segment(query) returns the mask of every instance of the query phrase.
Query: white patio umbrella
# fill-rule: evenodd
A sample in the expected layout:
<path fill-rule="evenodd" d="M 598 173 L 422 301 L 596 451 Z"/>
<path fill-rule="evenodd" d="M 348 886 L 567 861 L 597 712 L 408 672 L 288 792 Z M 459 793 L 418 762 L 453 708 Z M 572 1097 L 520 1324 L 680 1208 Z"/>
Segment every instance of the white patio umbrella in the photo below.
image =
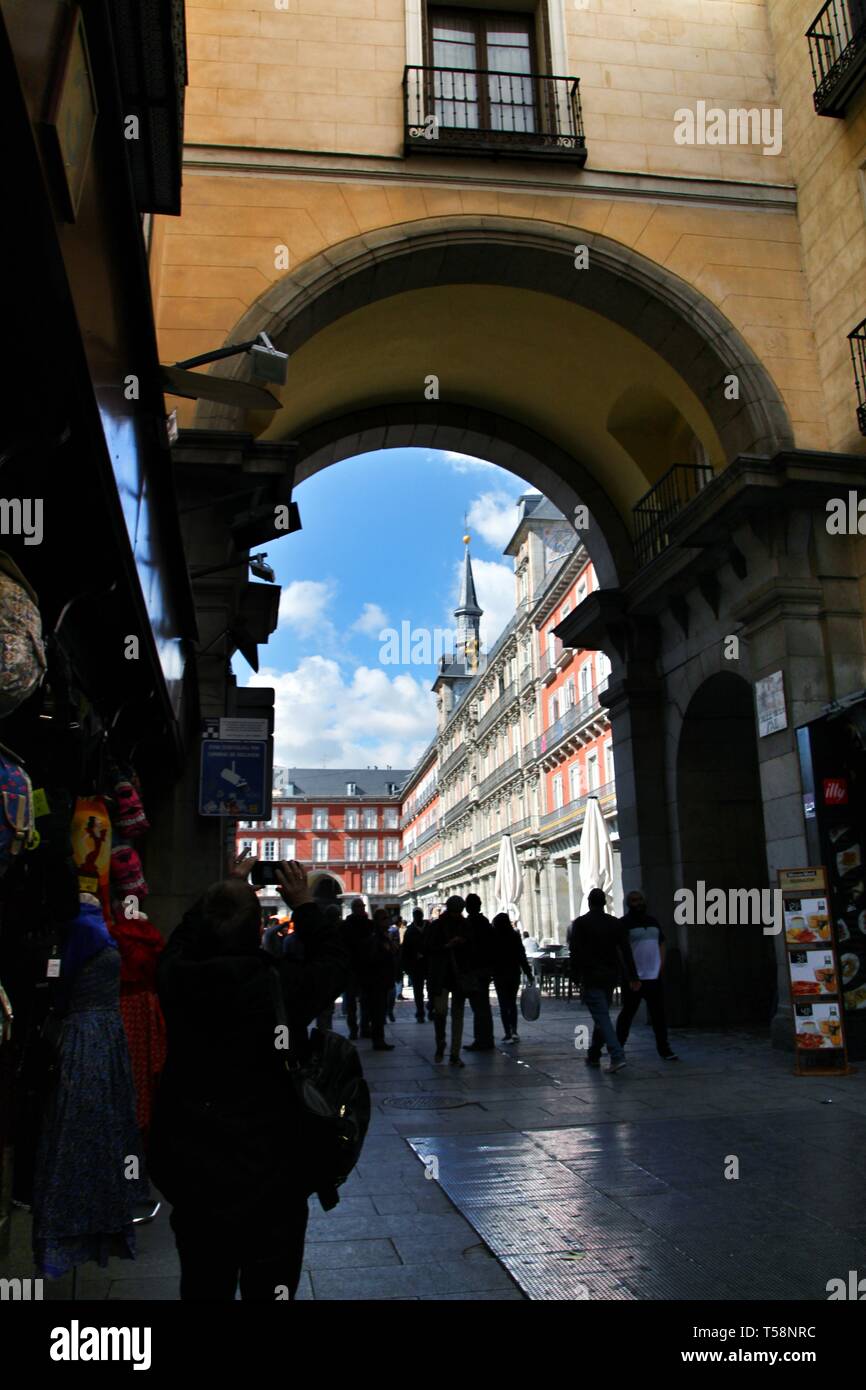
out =
<path fill-rule="evenodd" d="M 588 895 L 591 889 L 600 888 L 609 893 L 613 883 L 613 852 L 607 825 L 601 812 L 597 797 L 591 796 L 587 801 L 579 848 L 580 853 L 579 874 L 582 896 L 579 916 L 588 911 Z"/>
<path fill-rule="evenodd" d="M 501 841 L 494 883 L 494 891 L 499 911 L 507 912 L 513 923 L 519 922 L 519 913 L 518 904 L 523 885 L 522 874 L 512 840 L 509 834 L 504 834 Z"/>

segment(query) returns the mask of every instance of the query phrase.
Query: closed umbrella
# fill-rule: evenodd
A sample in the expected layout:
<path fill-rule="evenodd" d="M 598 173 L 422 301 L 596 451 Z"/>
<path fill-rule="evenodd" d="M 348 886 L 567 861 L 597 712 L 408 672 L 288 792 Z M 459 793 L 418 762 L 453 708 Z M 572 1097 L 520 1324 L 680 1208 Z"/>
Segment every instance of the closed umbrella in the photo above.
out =
<path fill-rule="evenodd" d="M 504 834 L 501 842 L 494 883 L 494 891 L 499 911 L 506 912 L 514 923 L 519 922 L 519 910 L 517 906 L 522 890 L 522 874 L 511 836 Z"/>
<path fill-rule="evenodd" d="M 580 916 L 588 911 L 588 894 L 592 888 L 601 888 L 608 895 L 613 883 L 613 852 L 607 825 L 601 812 L 597 797 L 588 798 L 579 847 L 580 856 L 579 875 L 582 893 Z"/>

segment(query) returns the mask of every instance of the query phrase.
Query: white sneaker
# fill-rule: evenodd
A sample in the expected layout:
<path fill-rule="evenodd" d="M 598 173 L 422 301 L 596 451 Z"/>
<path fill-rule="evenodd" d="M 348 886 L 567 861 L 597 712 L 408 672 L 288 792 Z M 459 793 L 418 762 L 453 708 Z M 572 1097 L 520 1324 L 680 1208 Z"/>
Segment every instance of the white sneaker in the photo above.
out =
<path fill-rule="evenodd" d="M 618 1061 L 611 1061 L 607 1069 L 608 1073 L 614 1073 L 619 1071 L 627 1065 L 627 1060 L 624 1058 Z"/>

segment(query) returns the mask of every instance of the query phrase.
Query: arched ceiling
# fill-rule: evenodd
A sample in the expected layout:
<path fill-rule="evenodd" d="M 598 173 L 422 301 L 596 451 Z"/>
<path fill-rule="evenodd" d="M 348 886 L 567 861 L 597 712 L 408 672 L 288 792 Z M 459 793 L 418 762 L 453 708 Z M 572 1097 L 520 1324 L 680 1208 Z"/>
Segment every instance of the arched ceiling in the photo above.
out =
<path fill-rule="evenodd" d="M 517 421 L 579 460 L 605 491 L 626 521 L 635 502 L 674 461 L 667 446 L 670 420 L 679 416 L 702 442 L 712 463 L 722 466 L 725 453 L 707 411 L 680 375 L 636 336 L 591 310 L 537 291 L 480 284 L 407 290 L 349 312 L 305 341 L 291 356 L 286 387 L 280 392 L 283 408 L 273 416 L 254 414 L 247 420 L 253 431 L 273 440 L 293 438 L 328 419 L 375 406 L 430 400 L 430 377 L 437 377 L 440 402 L 472 407 Z M 641 451 L 641 464 L 607 428 L 625 391 L 638 382 L 665 417 L 659 423 L 647 409 L 646 432 L 658 441 L 655 448 Z"/>

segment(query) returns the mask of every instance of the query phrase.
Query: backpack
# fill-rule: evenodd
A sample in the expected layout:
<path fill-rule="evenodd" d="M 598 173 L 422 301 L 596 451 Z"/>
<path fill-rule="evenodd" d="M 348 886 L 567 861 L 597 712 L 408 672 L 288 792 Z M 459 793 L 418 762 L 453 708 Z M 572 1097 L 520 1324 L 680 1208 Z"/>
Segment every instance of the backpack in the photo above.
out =
<path fill-rule="evenodd" d="M 285 1054 L 285 1066 L 292 1088 L 292 1100 L 300 1125 L 299 1148 L 306 1195 L 316 1194 L 324 1210 L 331 1210 L 339 1201 L 338 1188 L 345 1182 L 358 1161 L 369 1124 L 371 1111 L 370 1092 L 364 1077 L 358 1051 L 348 1040 L 334 1032 L 314 1028 L 309 1035 L 302 1061 L 295 1050 L 276 962 L 269 960 L 269 982 L 277 1021 L 286 1031 L 290 1046 Z"/>
<path fill-rule="evenodd" d="M 43 678 L 46 668 L 46 661 L 40 616 L 36 595 L 12 559 L 6 552 L 0 551 L 0 718 L 8 716 L 35 691 Z"/>
<path fill-rule="evenodd" d="M 37 843 L 32 788 L 29 777 L 22 766 L 9 751 L 0 745 L 0 878 L 4 874 L 24 846 L 31 847 Z"/>

